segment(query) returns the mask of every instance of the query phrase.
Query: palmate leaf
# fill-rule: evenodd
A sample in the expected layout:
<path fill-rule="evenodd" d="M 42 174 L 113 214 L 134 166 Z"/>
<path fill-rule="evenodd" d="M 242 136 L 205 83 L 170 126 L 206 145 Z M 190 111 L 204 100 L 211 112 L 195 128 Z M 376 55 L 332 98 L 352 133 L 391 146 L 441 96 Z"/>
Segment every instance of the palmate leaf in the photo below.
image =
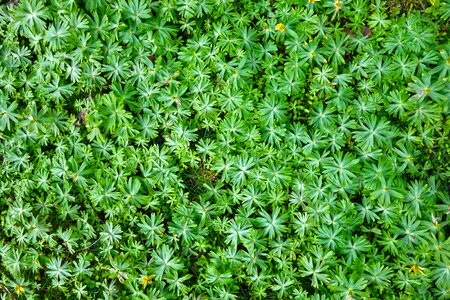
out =
<path fill-rule="evenodd" d="M 102 41 L 107 41 L 108 39 L 108 34 L 113 28 L 108 19 L 108 16 L 105 14 L 102 15 L 100 11 L 96 9 L 92 10 L 92 18 L 89 14 L 88 16 L 90 23 L 90 33 L 91 33 L 94 40 L 96 40 L 100 37 Z M 86 2 L 86 4 L 98 2 L 102 2 L 105 0 L 91 0 Z M 110 38 L 114 37 L 115 36 L 111 35 Z"/>
<path fill-rule="evenodd" d="M 4 131 L 6 129 L 9 131 L 11 128 L 11 123 L 17 123 L 20 116 L 20 115 L 14 112 L 17 109 L 18 105 L 15 101 L 9 104 L 5 101 L 1 101 L 0 104 L 0 131 Z"/>
<path fill-rule="evenodd" d="M 390 277 L 391 279 L 394 275 L 391 268 L 386 266 L 384 266 L 379 262 L 370 265 L 366 265 L 365 270 L 367 272 L 365 276 L 368 281 L 373 284 L 379 289 L 382 291 L 389 286 L 390 282 Z"/>
<path fill-rule="evenodd" d="M 123 100 L 119 99 L 113 94 L 107 94 L 101 97 L 102 105 L 99 110 L 99 113 L 103 119 L 102 126 L 108 131 L 112 132 L 116 129 L 129 121 L 132 117 L 130 113 L 124 109 L 124 105 Z"/>
<path fill-rule="evenodd" d="M 357 62 L 351 64 L 350 67 L 350 73 L 352 74 L 359 80 L 363 78 L 367 78 L 368 76 L 367 71 L 372 65 L 372 60 L 369 56 L 368 54 L 364 54 L 361 58 L 357 60 Z"/>
<path fill-rule="evenodd" d="M 301 260 L 301 263 L 305 269 L 301 271 L 301 275 L 302 277 L 306 277 L 311 276 L 312 286 L 316 288 L 323 284 L 327 284 L 329 281 L 329 275 L 325 272 L 328 268 L 328 267 L 324 261 L 316 262 L 314 262 L 312 258 L 304 256 Z"/>
<path fill-rule="evenodd" d="M 42 90 L 46 93 L 48 93 L 50 97 L 54 99 L 58 102 L 62 101 L 65 98 L 70 97 L 73 93 L 75 89 L 73 85 L 69 83 L 70 84 L 62 84 L 60 81 L 59 75 L 58 77 L 54 78 L 50 83 L 46 84 L 42 87 Z"/>
<path fill-rule="evenodd" d="M 150 20 L 145 23 L 141 23 L 140 30 L 144 32 L 148 31 L 152 31 L 155 43 L 159 47 L 163 45 L 169 46 L 166 44 L 171 41 L 171 37 L 175 36 L 178 31 L 176 26 L 170 24 L 163 18 L 150 18 Z"/>
<path fill-rule="evenodd" d="M 430 45 L 434 43 L 435 39 L 435 35 L 433 31 L 433 26 L 423 26 L 419 25 L 420 20 L 419 18 L 415 24 L 411 24 L 412 30 L 409 31 L 407 36 L 409 40 L 408 46 L 415 52 L 419 52 L 425 49 L 428 49 Z M 415 20 L 410 23 L 416 22 L 415 17 L 408 19 L 411 20 Z"/>
<path fill-rule="evenodd" d="M 394 152 L 398 154 L 398 159 L 402 164 L 399 170 L 403 172 L 408 166 L 410 172 L 413 172 L 417 170 L 417 169 L 414 163 L 417 159 L 419 153 L 418 151 L 414 151 L 411 145 L 407 144 L 406 146 L 403 144 L 398 144 L 400 145 L 395 148 L 394 147 Z"/>
<path fill-rule="evenodd" d="M 308 43 L 305 45 L 303 45 L 303 51 L 300 52 L 301 64 L 302 65 L 303 65 L 307 62 L 312 63 L 310 62 L 314 62 L 320 66 L 321 65 L 325 62 L 325 58 L 320 51 L 324 52 L 317 46 L 319 46 L 317 42 L 311 42 L 313 43 Z"/>
<path fill-rule="evenodd" d="M 334 160 L 331 160 L 324 163 L 324 169 L 326 173 L 333 174 L 337 174 L 340 178 L 344 182 L 352 180 L 356 176 L 355 174 L 358 170 L 359 159 L 357 159 L 350 154 L 347 153 L 343 156 L 342 152 L 338 152 L 333 156 Z"/>
<path fill-rule="evenodd" d="M 179 297 L 182 295 L 186 295 L 192 289 L 188 286 L 184 282 L 188 280 L 193 276 L 189 274 L 184 275 L 180 277 L 180 276 L 177 271 L 170 271 L 165 275 L 165 279 L 169 284 L 169 290 L 176 291 L 176 295 Z"/>
<path fill-rule="evenodd" d="M 354 273 L 353 274 L 349 274 L 340 268 L 334 279 L 331 283 L 332 288 L 337 291 L 341 297 L 351 297 L 358 296 L 363 297 L 369 294 L 365 290 L 368 284 L 368 282 L 365 278 L 361 277 Z"/>
<path fill-rule="evenodd" d="M 306 186 L 306 192 L 308 196 L 309 197 L 314 201 L 318 200 L 322 200 L 329 197 L 330 195 L 330 189 L 331 185 L 324 181 L 322 176 L 317 177 L 316 175 L 313 179 L 313 181 L 307 185 Z"/>
<path fill-rule="evenodd" d="M 389 52 L 387 53 L 391 53 L 395 51 L 396 56 L 394 57 L 398 57 L 398 55 L 404 55 L 406 52 L 406 50 L 408 42 L 408 38 L 407 33 L 403 30 L 398 30 L 393 33 L 393 36 L 389 36 L 385 41 L 385 49 Z"/>
<path fill-rule="evenodd" d="M 405 195 L 405 191 L 402 187 L 396 186 L 394 182 L 391 181 L 393 180 L 387 180 L 386 181 L 384 177 L 381 177 L 379 183 L 377 187 L 371 194 L 371 198 L 373 199 L 377 199 L 383 202 L 392 200 L 391 199 L 391 198 L 404 199 Z"/>
<path fill-rule="evenodd" d="M 282 297 L 287 294 L 289 293 L 290 287 L 291 285 L 292 287 L 295 283 L 295 281 L 291 279 L 284 274 L 285 275 L 277 275 L 274 280 L 275 282 L 274 287 L 273 285 L 272 290 L 277 291 L 277 295 L 280 297 Z"/>
<path fill-rule="evenodd" d="M 139 179 L 135 178 L 129 178 L 128 180 L 122 188 L 121 186 L 121 191 L 125 196 L 125 197 L 124 201 L 127 203 L 131 203 L 136 205 L 137 206 L 141 205 L 146 204 L 151 197 L 152 196 L 147 196 L 140 194 L 141 185 L 141 181 Z"/>
<path fill-rule="evenodd" d="M 348 39 L 348 36 L 344 35 L 335 35 L 334 37 L 328 40 L 327 48 L 328 48 L 331 54 L 331 63 L 335 66 L 345 64 L 345 61 L 344 56 L 346 51 L 348 50 L 345 44 Z"/>
<path fill-rule="evenodd" d="M 441 2 L 440 0 L 440 11 L 444 19 L 447 18 L 447 19 L 450 18 L 450 1 L 446 0 L 442 0 Z M 437 3 L 439 3 L 438 1 Z"/>
<path fill-rule="evenodd" d="M 194 16 L 196 12 L 196 9 L 198 5 L 198 1 L 196 0 L 178 0 L 176 4 L 177 4 L 177 9 L 182 17 L 188 19 Z"/>
<path fill-rule="evenodd" d="M 125 19 L 130 20 L 135 24 L 137 25 L 141 24 L 142 21 L 151 17 L 151 11 L 147 6 L 146 2 L 139 0 L 129 0 L 127 1 L 122 1 L 119 5 L 123 10 Z"/>
<path fill-rule="evenodd" d="M 398 77 L 405 80 L 409 79 L 414 74 L 416 67 L 416 65 L 413 60 L 409 57 L 405 55 L 395 55 L 393 58 L 392 65 L 393 73 Z"/>
<path fill-rule="evenodd" d="M 276 164 L 270 163 L 268 167 L 264 167 L 263 166 L 262 171 L 265 177 L 268 187 L 273 188 L 282 186 L 283 187 L 288 187 L 292 178 L 290 174 L 291 174 L 291 169 L 287 167 L 279 166 L 274 165 Z"/>
<path fill-rule="evenodd" d="M 369 251 L 371 247 L 369 242 L 366 238 L 359 236 L 354 236 L 349 239 L 350 240 L 340 242 L 339 246 L 339 250 L 342 251 L 342 254 L 345 255 L 347 265 L 349 265 L 359 257 L 361 253 Z"/>
<path fill-rule="evenodd" d="M 314 150 L 323 148 L 326 144 L 327 142 L 324 135 L 326 135 L 321 131 L 317 129 L 311 133 L 305 136 L 305 138 L 303 141 L 304 144 L 303 149 L 303 153 L 306 155 L 311 154 Z"/>
<path fill-rule="evenodd" d="M 432 275 L 434 280 L 436 280 L 436 284 L 441 287 L 443 288 L 447 288 L 447 290 L 450 286 L 450 267 L 449 269 L 450 264 L 450 260 L 446 259 L 442 262 L 437 262 L 435 268 L 433 268 Z"/>
<path fill-rule="evenodd" d="M 395 233 L 399 234 L 402 238 L 403 242 L 411 247 L 415 245 L 421 244 L 426 242 L 425 237 L 428 232 L 424 229 L 420 228 L 421 222 L 416 220 L 416 216 L 409 216 L 401 218 L 399 226 L 395 228 Z"/>
<path fill-rule="evenodd" d="M 430 73 L 422 77 L 422 79 L 417 78 L 413 76 L 413 82 L 409 84 L 408 90 L 416 94 L 412 97 L 418 100 L 422 100 L 428 97 L 435 101 L 439 103 L 439 102 L 447 99 L 444 91 L 448 90 L 448 85 L 445 81 L 439 80 L 435 80 L 432 82 Z"/>
<path fill-rule="evenodd" d="M 396 136 L 395 132 L 391 129 L 390 122 L 385 119 L 378 119 L 376 116 L 372 115 L 360 123 L 359 130 L 355 130 L 354 137 L 361 147 L 369 150 L 374 148 L 376 146 L 385 146 L 390 144 L 392 139 Z"/>
<path fill-rule="evenodd" d="M 270 238 L 281 235 L 283 231 L 285 231 L 286 226 L 284 224 L 288 218 L 286 214 L 281 214 L 281 208 L 275 208 L 270 216 L 265 210 L 261 210 L 260 216 L 262 217 L 257 218 L 256 221 L 257 225 L 263 229 L 264 234 Z"/>
<path fill-rule="evenodd" d="M 262 101 L 258 106 L 258 110 L 261 115 L 261 120 L 266 123 L 269 124 L 276 122 L 281 122 L 285 120 L 287 111 L 287 106 L 285 101 L 280 99 L 276 99 L 275 97 L 269 97 Z"/>
<path fill-rule="evenodd" d="M 103 230 L 100 234 L 100 240 L 109 245 L 112 245 L 119 242 L 119 241 L 122 237 L 122 231 L 120 227 L 121 226 L 115 225 L 111 222 L 107 222 L 104 226 Z"/>
<path fill-rule="evenodd" d="M 450 44 L 449 42 L 446 46 L 439 50 L 439 51 L 441 58 L 440 63 L 430 72 L 434 74 L 435 74 L 439 72 L 439 79 L 443 79 L 449 76 L 450 74 Z M 450 7 L 450 1 L 449 3 L 449 9 Z"/>
<path fill-rule="evenodd" d="M 382 225 L 385 226 L 390 227 L 397 222 L 400 218 L 400 212 L 401 208 L 397 205 L 393 204 L 391 200 L 385 200 L 384 203 L 378 203 L 375 212 L 377 212 L 379 216 L 382 221 Z"/>
<path fill-rule="evenodd" d="M 326 64 L 325 64 L 320 68 L 317 67 L 313 69 L 313 75 L 314 73 L 313 80 L 317 82 L 321 85 L 325 85 L 329 83 L 330 83 L 330 79 L 334 77 L 333 70 L 333 69 Z"/>
<path fill-rule="evenodd" d="M 329 249 L 333 250 L 337 248 L 338 243 L 342 243 L 343 241 L 341 235 L 340 237 L 340 232 L 344 229 L 333 226 L 334 227 L 326 226 L 322 226 L 322 227 L 318 229 L 318 235 L 317 233 L 318 242 L 322 245 Z"/>
<path fill-rule="evenodd" d="M 348 104 L 353 98 L 355 94 L 352 88 L 348 87 L 346 83 L 342 83 L 340 77 L 337 77 L 341 75 L 337 75 L 333 81 L 333 83 L 335 83 L 340 86 L 335 90 L 331 91 L 330 99 L 332 99 L 330 101 L 333 105 L 335 107 L 340 111 L 344 110 L 348 105 Z M 344 79 L 346 80 L 344 76 Z"/>
<path fill-rule="evenodd" d="M 284 139 L 286 132 L 286 130 L 284 124 L 280 125 L 282 126 L 277 126 L 273 124 L 269 124 L 263 131 L 261 135 L 262 140 L 266 142 L 270 145 L 279 147 Z"/>
<path fill-rule="evenodd" d="M 229 228 L 227 231 L 228 235 L 227 236 L 226 242 L 229 243 L 235 247 L 237 247 L 238 243 L 248 239 L 250 233 L 251 227 L 247 224 L 243 223 L 243 224 L 235 220 L 231 220 L 230 225 L 229 223 Z"/>
<path fill-rule="evenodd" d="M 49 48 L 52 50 L 58 50 L 62 48 L 67 42 L 67 40 L 70 35 L 69 27 L 67 23 L 65 22 L 54 22 L 54 23 L 50 25 L 47 31 L 44 39 L 48 44 Z"/>
<path fill-rule="evenodd" d="M 5 266 L 6 270 L 7 270 L 12 274 L 16 276 L 20 274 L 20 273 L 24 267 L 23 259 L 24 259 L 22 251 L 14 249 L 4 249 L 2 255 L 2 261 Z"/>
<path fill-rule="evenodd" d="M 351 180 L 349 180 L 344 177 L 340 177 L 339 175 L 334 174 L 330 174 L 327 176 L 327 180 L 331 185 L 330 189 L 332 193 L 337 193 L 344 199 L 349 199 L 351 196 L 356 194 L 359 190 L 360 184 L 359 186 L 359 182 L 357 179 Z"/>
<path fill-rule="evenodd" d="M 251 170 L 254 165 L 255 165 L 254 160 L 253 158 L 248 156 L 249 155 L 244 155 L 236 158 L 234 162 L 233 166 L 230 171 L 230 176 L 231 180 L 237 187 L 241 186 L 246 183 L 247 179 L 251 176 Z"/>
<path fill-rule="evenodd" d="M 439 57 L 437 52 L 433 51 L 427 51 L 429 50 L 421 52 L 422 55 L 412 55 L 412 59 L 416 65 L 417 69 L 416 74 L 425 75 L 432 69 L 432 66 L 437 64 L 439 60 Z"/>
<path fill-rule="evenodd" d="M 174 271 L 181 270 L 183 266 L 179 261 L 178 257 L 174 257 L 174 251 L 168 245 L 164 245 L 155 250 L 152 253 L 152 259 L 151 263 L 155 266 L 155 270 L 156 278 L 159 279 L 166 273 L 170 271 Z"/>
<path fill-rule="evenodd" d="M 197 238 L 196 233 L 196 229 L 197 225 L 193 222 L 191 218 L 187 217 L 181 217 L 177 216 L 173 221 L 174 222 L 169 223 L 169 232 L 171 233 L 178 238 L 181 238 L 181 241 L 183 245 L 192 245 L 193 241 Z"/>
<path fill-rule="evenodd" d="M 392 90 L 386 98 L 388 103 L 386 109 L 392 115 L 401 119 L 405 119 L 406 117 L 406 112 L 412 110 L 414 106 L 414 104 L 409 99 L 409 95 L 403 90 Z"/>
<path fill-rule="evenodd" d="M 63 263 L 62 259 L 58 257 L 52 257 L 48 263 L 46 265 L 47 269 L 48 269 L 46 273 L 52 278 L 54 279 L 63 281 L 63 282 L 71 276 L 71 273 L 67 263 Z"/>
<path fill-rule="evenodd" d="M 217 154 L 218 145 L 217 145 L 216 141 L 215 141 L 208 138 L 204 139 L 200 139 L 199 142 L 196 147 L 197 152 L 202 155 L 202 159 L 205 161 L 209 158 L 216 156 Z"/>
<path fill-rule="evenodd" d="M 375 84 L 379 84 L 390 77 L 393 70 L 391 61 L 389 59 L 375 58 L 373 61 L 373 67 L 371 71 L 369 73 L 369 77 L 373 80 Z"/>
<path fill-rule="evenodd" d="M 71 228 L 67 230 L 64 231 L 60 228 L 59 227 L 57 234 L 64 244 L 68 249 L 71 254 L 75 253 L 75 249 L 74 248 L 78 247 L 78 243 L 77 242 L 78 238 L 74 232 Z"/>
<path fill-rule="evenodd" d="M 441 112 L 444 108 L 442 105 L 434 104 L 430 101 L 424 99 L 417 102 L 415 102 L 415 106 L 413 110 L 409 111 L 408 115 L 410 123 L 417 126 L 421 126 L 423 124 L 433 124 L 440 123 L 441 117 Z"/>
<path fill-rule="evenodd" d="M 445 236 L 441 231 L 437 235 L 433 234 L 427 237 L 428 241 L 429 239 L 429 243 L 425 244 L 425 247 L 429 247 L 433 253 L 434 255 L 434 259 L 437 261 L 445 261 L 450 259 L 450 240 L 447 238 Z"/>
<path fill-rule="evenodd" d="M 296 55 L 289 56 L 289 58 L 287 62 L 286 62 L 284 66 L 285 70 L 285 74 L 288 74 L 292 79 L 297 80 L 297 84 L 299 85 L 301 84 L 301 80 L 305 78 L 305 76 L 304 69 L 305 69 L 307 65 L 301 63 L 301 59 L 300 59 L 299 55 L 295 54 Z M 300 49 L 295 52 L 297 53 L 301 48 L 301 44 L 297 47 Z"/>
<path fill-rule="evenodd" d="M 329 128 L 333 125 L 334 125 L 336 121 L 336 117 L 334 114 L 335 110 L 333 106 L 328 106 L 324 107 L 323 103 L 319 102 L 311 113 L 310 122 L 310 124 L 313 124 L 316 128 L 321 129 Z"/>
<path fill-rule="evenodd" d="M 102 68 L 102 72 L 106 73 L 108 79 L 112 79 L 113 81 L 122 80 L 129 77 L 131 73 L 130 72 L 130 66 L 129 62 L 125 59 L 123 58 L 119 58 L 117 55 L 113 54 L 109 59 L 109 63 L 105 66 Z"/>
<path fill-rule="evenodd" d="M 146 246 L 153 245 L 151 246 L 158 245 L 162 239 L 162 235 L 164 232 L 163 220 L 164 221 L 163 217 L 159 214 L 152 213 L 150 216 L 145 216 L 141 217 L 141 222 L 136 225 L 140 228 L 140 232 L 145 236 Z"/>
<path fill-rule="evenodd" d="M 15 12 L 16 27 L 20 27 L 19 26 L 23 29 L 28 29 L 34 32 L 42 32 L 45 30 L 46 26 L 45 20 L 50 18 L 49 14 L 48 9 L 45 4 L 40 1 L 36 0 L 25 0 L 20 2 L 20 6 Z"/>

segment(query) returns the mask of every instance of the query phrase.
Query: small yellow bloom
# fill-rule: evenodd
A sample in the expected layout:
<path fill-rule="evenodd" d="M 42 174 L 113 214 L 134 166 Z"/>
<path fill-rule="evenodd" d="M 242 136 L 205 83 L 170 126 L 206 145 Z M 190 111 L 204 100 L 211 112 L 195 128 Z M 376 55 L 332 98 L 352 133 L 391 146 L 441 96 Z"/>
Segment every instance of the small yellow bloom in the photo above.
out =
<path fill-rule="evenodd" d="M 16 285 L 14 291 L 17 295 L 19 295 L 23 293 L 25 291 L 24 287 L 20 286 L 21 285 Z"/>
<path fill-rule="evenodd" d="M 279 23 L 275 26 L 275 30 L 283 32 L 285 32 L 286 28 L 286 27 L 283 23 Z"/>
<path fill-rule="evenodd" d="M 418 272 L 422 274 L 424 274 L 424 268 L 419 266 L 420 265 L 414 264 L 413 264 L 409 271 L 410 273 L 413 272 L 415 276 L 417 273 Z"/>
<path fill-rule="evenodd" d="M 439 223 L 439 218 L 434 216 L 434 214 L 432 214 L 432 218 L 434 226 L 436 227 L 440 226 L 439 225 L 438 221 Z"/>
<path fill-rule="evenodd" d="M 144 286 L 145 287 L 149 284 L 153 283 L 153 277 L 154 279 L 155 275 L 147 275 L 142 278 L 141 282 Z"/>
<path fill-rule="evenodd" d="M 318 0 L 308 0 L 309 3 L 314 3 L 320 1 Z"/>
<path fill-rule="evenodd" d="M 342 4 L 341 0 L 336 0 L 334 4 L 334 5 L 336 12 L 340 10 L 342 8 Z"/>

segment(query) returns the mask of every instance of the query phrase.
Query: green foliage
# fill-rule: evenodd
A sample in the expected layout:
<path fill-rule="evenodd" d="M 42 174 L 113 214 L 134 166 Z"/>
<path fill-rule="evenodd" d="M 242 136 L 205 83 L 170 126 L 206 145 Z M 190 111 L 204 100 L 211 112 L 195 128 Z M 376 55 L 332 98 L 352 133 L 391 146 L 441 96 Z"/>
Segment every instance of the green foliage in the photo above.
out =
<path fill-rule="evenodd" d="M 411 1 L 324 0 L 320 1 L 140 0 L 45 0 L 12 0 L 0 5 L 0 299 L 431 299 L 450 299 L 450 188 L 450 118 L 450 45 L 447 32 L 450 13 L 449 0 Z"/>

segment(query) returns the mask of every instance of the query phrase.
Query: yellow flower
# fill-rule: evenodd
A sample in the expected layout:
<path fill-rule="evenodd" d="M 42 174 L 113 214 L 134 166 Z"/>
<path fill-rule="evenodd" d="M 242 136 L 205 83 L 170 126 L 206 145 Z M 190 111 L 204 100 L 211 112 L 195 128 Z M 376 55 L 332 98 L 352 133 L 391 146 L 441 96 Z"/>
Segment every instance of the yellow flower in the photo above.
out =
<path fill-rule="evenodd" d="M 414 264 L 413 264 L 409 271 L 410 273 L 413 272 L 415 276 L 417 273 L 418 272 L 422 274 L 424 274 L 423 269 L 424 271 L 424 268 L 419 266 L 420 265 Z"/>
<path fill-rule="evenodd" d="M 141 282 L 144 286 L 145 288 L 149 283 L 150 285 L 153 281 L 153 277 L 154 279 L 155 275 L 147 275 L 143 277 L 141 281 Z"/>
<path fill-rule="evenodd" d="M 24 287 L 20 286 L 21 285 L 16 285 L 14 291 L 17 295 L 19 295 L 23 293 L 25 291 Z"/>
<path fill-rule="evenodd" d="M 341 0 L 336 0 L 334 4 L 334 5 L 336 12 L 340 10 L 342 8 L 342 4 Z"/>
<path fill-rule="evenodd" d="M 439 218 L 434 216 L 434 214 L 432 214 L 432 219 L 435 227 L 441 227 L 438 225 L 441 225 L 437 222 L 439 222 Z"/>
<path fill-rule="evenodd" d="M 275 30 L 283 32 L 285 32 L 286 28 L 286 27 L 283 23 L 279 23 L 275 26 Z"/>

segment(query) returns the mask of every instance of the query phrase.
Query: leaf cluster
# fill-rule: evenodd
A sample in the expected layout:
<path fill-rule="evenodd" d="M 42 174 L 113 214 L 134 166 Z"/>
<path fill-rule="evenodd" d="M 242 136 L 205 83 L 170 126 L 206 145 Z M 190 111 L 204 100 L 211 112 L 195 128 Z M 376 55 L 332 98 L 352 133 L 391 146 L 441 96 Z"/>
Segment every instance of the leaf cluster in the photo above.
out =
<path fill-rule="evenodd" d="M 450 171 L 449 116 L 450 82 L 450 46 L 446 31 L 450 14 L 449 0 L 434 1 L 424 9 L 417 5 L 393 10 L 392 1 L 347 0 L 295 1 L 167 0 L 155 1 L 133 0 L 19 0 L 0 7 L 0 299 L 392 299 L 399 298 L 448 299 L 450 295 L 449 182 Z"/>

